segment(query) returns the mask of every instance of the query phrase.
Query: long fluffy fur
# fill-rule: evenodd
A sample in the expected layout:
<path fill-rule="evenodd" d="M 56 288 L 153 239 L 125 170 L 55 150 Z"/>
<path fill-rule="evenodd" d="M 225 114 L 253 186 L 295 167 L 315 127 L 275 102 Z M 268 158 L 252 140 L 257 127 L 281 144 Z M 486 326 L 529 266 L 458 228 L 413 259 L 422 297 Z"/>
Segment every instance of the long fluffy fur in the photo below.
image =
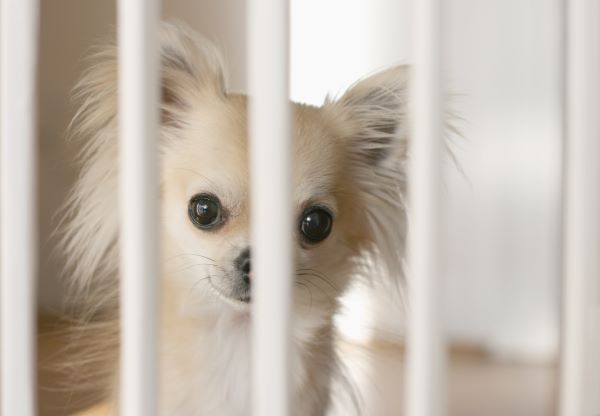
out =
<path fill-rule="evenodd" d="M 65 254 L 66 269 L 71 283 L 72 303 L 76 305 L 77 323 L 74 339 L 82 353 L 73 355 L 69 365 L 87 382 L 104 387 L 107 394 L 113 394 L 118 343 L 118 256 L 117 163 L 117 51 L 114 43 L 98 49 L 91 59 L 93 64 L 76 86 L 74 96 L 79 108 L 72 123 L 71 134 L 82 149 L 78 158 L 81 174 L 66 204 L 66 214 L 60 227 L 62 235 L 60 247 Z M 406 227 L 404 200 L 405 189 L 407 70 L 400 66 L 360 81 L 338 99 L 327 99 L 322 108 L 298 107 L 299 117 L 319 111 L 319 117 L 332 134 L 348 151 L 344 163 L 353 182 L 341 194 L 351 192 L 365 212 L 366 221 L 359 226 L 344 263 L 336 265 L 339 274 L 349 275 L 340 280 L 345 286 L 350 278 L 365 278 L 388 282 L 398 289 L 402 287 L 404 246 Z M 161 30 L 162 92 L 160 154 L 176 151 L 180 135 L 193 123 L 187 115 L 205 95 L 227 96 L 222 60 L 214 46 L 179 25 L 164 24 Z M 336 368 L 333 350 L 334 335 L 330 321 L 335 309 L 334 304 L 318 324 L 319 330 L 309 329 L 300 346 L 301 360 L 312 360 L 312 372 L 321 366 L 327 379 Z M 323 392 L 309 388 L 305 393 L 313 401 L 324 402 L 314 408 L 326 408 L 328 399 L 323 397 Z M 333 296 L 338 297 L 342 290 L 335 290 Z M 226 374 L 228 368 L 219 368 Z"/>
<path fill-rule="evenodd" d="M 117 189 L 118 169 L 116 162 L 118 155 L 117 131 L 118 127 L 117 95 L 118 77 L 117 46 L 113 43 L 98 48 L 88 59 L 91 65 L 74 88 L 73 98 L 78 108 L 70 126 L 70 136 L 82 146 L 78 156 L 80 175 L 73 190 L 65 204 L 65 215 L 61 228 L 60 249 L 66 254 L 66 268 L 71 277 L 73 301 L 84 300 L 86 308 L 101 309 L 114 305 L 116 299 L 118 255 L 117 247 L 118 231 Z M 172 113 L 176 113 L 187 100 L 193 100 L 192 93 L 203 88 L 216 88 L 224 90 L 224 70 L 220 54 L 212 44 L 194 35 L 188 28 L 165 23 L 162 27 L 160 37 L 160 53 L 162 64 L 163 96 L 177 97 L 177 104 L 170 100 L 162 100 L 161 107 L 164 121 Z M 171 123 L 163 123 L 161 130 L 162 144 L 176 134 Z M 87 300 L 93 290 L 94 301 Z"/>

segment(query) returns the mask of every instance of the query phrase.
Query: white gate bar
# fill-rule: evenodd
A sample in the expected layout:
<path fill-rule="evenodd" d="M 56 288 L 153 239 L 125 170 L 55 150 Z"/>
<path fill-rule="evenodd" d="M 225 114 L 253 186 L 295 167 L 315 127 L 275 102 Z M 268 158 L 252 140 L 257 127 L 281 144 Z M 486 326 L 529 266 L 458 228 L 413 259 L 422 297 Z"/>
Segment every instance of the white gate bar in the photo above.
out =
<path fill-rule="evenodd" d="M 251 95 L 250 108 L 250 151 L 252 196 L 251 215 L 252 240 L 253 294 L 252 314 L 253 322 L 253 416 L 287 416 L 290 409 L 290 361 L 291 331 L 292 245 L 291 144 L 290 113 L 288 71 L 288 49 L 289 5 L 287 0 L 252 0 L 249 5 L 249 86 Z"/>
<path fill-rule="evenodd" d="M 590 387 L 590 372 L 599 370 L 590 368 L 590 354 L 596 354 L 600 352 L 590 350 L 592 339 L 591 329 L 594 280 L 600 276 L 597 264 L 598 248 L 596 234 L 600 223 L 598 197 L 600 182 L 597 165 L 600 155 L 598 119 L 600 114 L 599 43 L 600 6 L 596 0 L 568 0 L 567 4 L 566 53 L 566 151 L 564 176 L 564 233 L 563 282 L 564 286 L 563 313 L 560 412 L 561 416 L 590 416 L 595 414 L 589 405 L 599 392 Z"/>
<path fill-rule="evenodd" d="M 2 360 L 0 365 L 2 370 L 2 415 L 32 416 L 37 414 L 36 397 L 35 351 L 37 246 L 36 205 L 36 188 L 37 118 L 36 85 L 39 18 L 38 2 L 34 0 L 3 0 L 2 5 L 2 69 L 1 98 L 2 182 L 1 186 L 2 218 L 1 224 L 2 300 Z"/>
<path fill-rule="evenodd" d="M 441 61 L 441 2 L 437 0 L 418 0 L 413 2 L 414 12 L 414 64 L 412 72 L 412 118 L 411 157 L 409 175 L 409 208 L 408 281 L 409 305 L 407 343 L 407 377 L 406 416 L 439 416 L 445 413 L 444 364 L 440 283 L 439 212 L 440 168 L 443 130 L 443 120 L 440 65 Z"/>
<path fill-rule="evenodd" d="M 159 109 L 159 78 L 158 33 L 159 5 L 157 0 L 120 0 L 118 9 L 119 51 L 119 115 L 120 137 L 120 200 L 121 310 L 120 414 L 130 416 L 151 416 L 157 414 L 157 357 L 159 253 L 158 242 L 158 202 L 157 148 Z"/>

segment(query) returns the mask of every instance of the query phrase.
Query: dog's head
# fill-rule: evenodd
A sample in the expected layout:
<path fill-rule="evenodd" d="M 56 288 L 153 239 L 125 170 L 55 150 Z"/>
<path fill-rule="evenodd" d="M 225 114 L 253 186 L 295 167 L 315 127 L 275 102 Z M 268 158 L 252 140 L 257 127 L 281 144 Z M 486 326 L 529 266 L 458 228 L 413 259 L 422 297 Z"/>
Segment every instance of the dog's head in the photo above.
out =
<path fill-rule="evenodd" d="M 368 251 L 390 249 L 378 246 L 383 242 L 393 244 L 389 237 L 402 231 L 402 164 L 405 148 L 403 121 L 406 76 L 404 68 L 397 68 L 373 76 L 356 84 L 337 101 L 328 100 L 322 107 L 293 104 L 293 182 L 292 186 L 295 259 L 295 298 L 297 306 L 310 308 L 325 307 L 329 312 Z M 249 184 L 247 98 L 228 93 L 223 82 L 224 77 L 212 53 L 180 33 L 163 50 L 163 64 L 172 66 L 163 72 L 163 135 L 168 138 L 163 157 L 163 214 L 168 254 L 165 265 L 168 278 L 178 279 L 189 294 L 206 292 L 242 309 L 251 299 L 251 288 L 253 280 L 284 278 L 277 276 L 260 276 L 253 273 L 249 213 L 252 194 Z"/>
<path fill-rule="evenodd" d="M 406 141 L 406 68 L 398 67 L 372 76 L 357 83 L 338 99 L 327 99 L 321 107 L 293 104 L 293 199 L 295 263 L 294 299 L 296 307 L 329 317 L 334 310 L 337 299 L 353 275 L 378 273 L 399 276 L 405 231 L 403 202 Z M 258 279 L 276 279 L 284 276 L 261 276 L 253 273 L 249 223 L 252 193 L 249 182 L 247 98 L 227 92 L 219 56 L 213 47 L 184 29 L 166 24 L 161 33 L 162 86 L 161 141 L 161 200 L 165 283 L 187 299 L 181 299 L 181 305 L 206 303 L 207 296 L 236 310 L 247 310 L 251 297 L 252 282 Z M 80 112 L 79 129 L 95 137 L 95 144 L 88 148 L 79 194 L 98 192 L 93 198 L 102 205 L 104 197 L 115 195 L 109 184 L 91 182 L 108 180 L 116 181 L 114 172 L 103 176 L 99 171 L 110 169 L 116 152 L 115 135 L 115 98 L 103 104 L 102 97 L 116 91 L 116 65 L 113 51 L 110 64 L 98 65 L 81 85 L 82 96 L 93 97 Z M 106 215 L 100 215 L 96 228 L 110 228 L 104 253 L 114 249 L 117 229 L 117 220 L 106 222 Z M 99 255 L 89 253 L 87 263 L 105 264 Z M 89 198 L 80 196 L 76 202 L 84 206 Z M 79 207 L 88 213 L 96 207 Z M 110 127 L 112 134 L 101 131 Z M 74 240 L 72 249 L 79 250 Z"/>

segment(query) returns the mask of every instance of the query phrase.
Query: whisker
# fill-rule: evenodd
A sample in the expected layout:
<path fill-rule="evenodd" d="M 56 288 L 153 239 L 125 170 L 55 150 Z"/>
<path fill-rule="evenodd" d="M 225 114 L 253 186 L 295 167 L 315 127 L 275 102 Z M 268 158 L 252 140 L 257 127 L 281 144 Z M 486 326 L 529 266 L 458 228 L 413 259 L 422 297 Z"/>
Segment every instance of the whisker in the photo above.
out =
<path fill-rule="evenodd" d="M 203 281 L 211 278 L 211 276 L 209 275 L 207 276 L 206 276 L 197 280 L 190 288 L 189 291 L 190 293 Z"/>
<path fill-rule="evenodd" d="M 175 259 L 176 258 L 184 256 L 188 256 L 197 257 L 203 258 L 214 263 L 217 263 L 216 260 L 212 259 L 212 258 L 195 253 L 179 253 L 181 254 L 174 255 L 166 259 L 166 261 L 170 261 Z"/>
<path fill-rule="evenodd" d="M 171 271 L 174 273 L 180 273 L 189 270 L 193 268 L 202 266 L 209 267 L 213 267 L 224 272 L 225 272 L 225 270 L 219 266 L 217 265 L 206 263 L 199 263 L 195 264 L 191 264 L 185 265 L 180 268 L 177 268 Z"/>
<path fill-rule="evenodd" d="M 177 170 L 181 170 L 190 172 L 197 175 L 207 181 L 210 185 L 216 189 L 218 188 L 216 184 L 216 183 L 206 176 L 194 170 L 189 168 L 178 167 L 174 167 L 171 169 Z"/>
<path fill-rule="evenodd" d="M 340 291 L 329 279 L 325 274 L 316 270 L 312 269 L 305 268 L 303 269 L 297 269 L 297 274 L 300 276 L 311 276 L 323 281 L 324 282 L 329 285 L 332 289 L 338 292 Z"/>
<path fill-rule="evenodd" d="M 316 284 L 314 281 L 310 280 L 305 280 L 304 282 L 309 285 L 311 285 L 320 290 L 325 296 L 328 300 L 335 300 L 334 296 L 333 296 L 325 290 L 321 286 Z M 299 283 L 304 283 L 302 282 L 296 282 Z"/>
<path fill-rule="evenodd" d="M 309 286 L 301 282 L 296 282 L 294 283 L 304 288 L 309 292 L 310 298 L 310 306 L 309 306 L 312 310 L 313 302 L 313 295 L 312 291 Z"/>

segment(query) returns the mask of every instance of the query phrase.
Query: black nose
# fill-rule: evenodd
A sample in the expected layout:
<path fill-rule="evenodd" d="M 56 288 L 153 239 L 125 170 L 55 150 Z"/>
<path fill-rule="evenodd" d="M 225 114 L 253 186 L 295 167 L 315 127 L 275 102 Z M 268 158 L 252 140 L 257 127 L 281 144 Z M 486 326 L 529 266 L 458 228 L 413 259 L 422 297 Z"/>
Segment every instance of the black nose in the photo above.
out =
<path fill-rule="evenodd" d="M 249 285 L 251 277 L 251 265 L 250 250 L 246 249 L 235 259 L 234 264 L 237 270 L 239 271 L 244 282 Z"/>

